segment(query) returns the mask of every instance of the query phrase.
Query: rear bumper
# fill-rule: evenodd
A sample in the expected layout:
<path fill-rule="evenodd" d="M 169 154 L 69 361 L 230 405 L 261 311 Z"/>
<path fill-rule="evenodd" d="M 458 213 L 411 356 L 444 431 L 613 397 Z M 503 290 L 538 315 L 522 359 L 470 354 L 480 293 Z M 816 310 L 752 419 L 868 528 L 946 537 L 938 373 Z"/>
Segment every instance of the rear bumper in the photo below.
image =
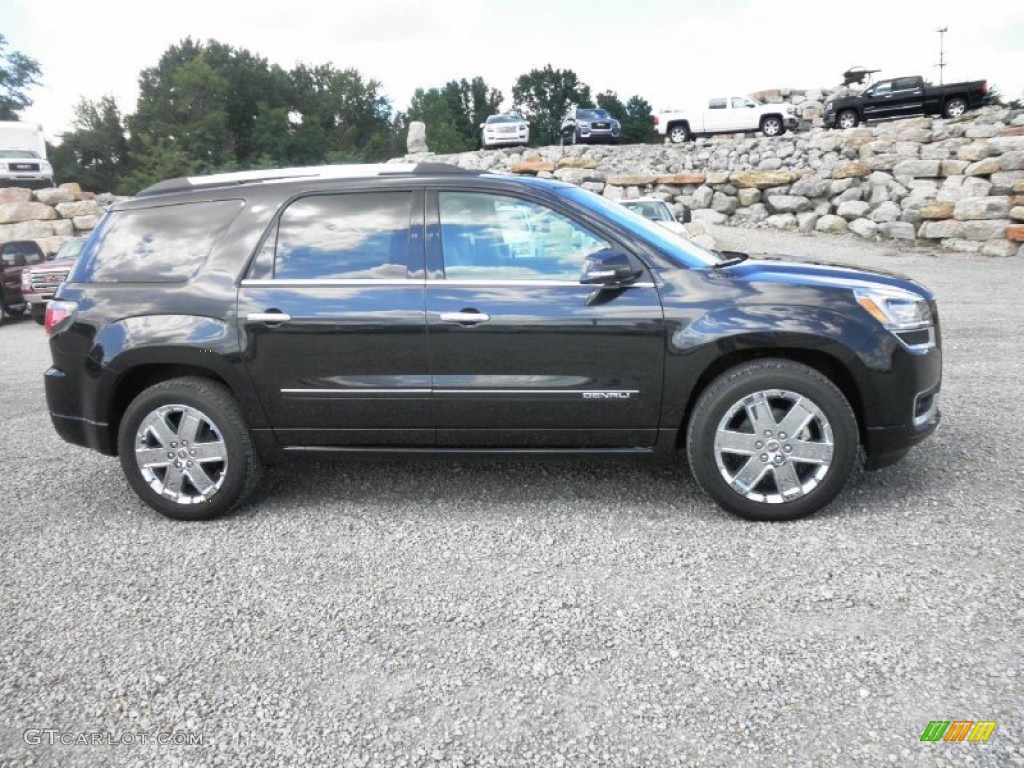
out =
<path fill-rule="evenodd" d="M 800 119 L 794 116 L 786 116 L 783 121 L 785 128 L 788 130 L 794 130 L 798 129 L 800 125 Z"/>
<path fill-rule="evenodd" d="M 107 455 L 116 455 L 116 448 L 111 437 L 109 426 L 106 422 L 96 421 L 81 414 L 80 394 L 75 384 L 65 372 L 52 366 L 44 373 L 45 392 L 52 423 L 60 437 L 70 443 L 87 447 Z"/>

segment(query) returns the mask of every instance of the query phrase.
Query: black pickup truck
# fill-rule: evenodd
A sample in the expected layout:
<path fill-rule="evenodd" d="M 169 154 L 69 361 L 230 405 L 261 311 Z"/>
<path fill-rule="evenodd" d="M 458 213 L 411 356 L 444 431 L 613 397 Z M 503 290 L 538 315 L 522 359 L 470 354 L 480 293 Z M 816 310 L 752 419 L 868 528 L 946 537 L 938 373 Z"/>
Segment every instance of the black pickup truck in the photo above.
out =
<path fill-rule="evenodd" d="M 988 92 L 987 81 L 983 80 L 948 84 L 936 86 L 925 83 L 920 76 L 898 78 L 876 82 L 857 95 L 829 100 L 825 105 L 824 120 L 825 127 L 853 128 L 862 122 L 918 115 L 942 115 L 948 118 L 958 117 L 968 110 L 983 105 Z"/>

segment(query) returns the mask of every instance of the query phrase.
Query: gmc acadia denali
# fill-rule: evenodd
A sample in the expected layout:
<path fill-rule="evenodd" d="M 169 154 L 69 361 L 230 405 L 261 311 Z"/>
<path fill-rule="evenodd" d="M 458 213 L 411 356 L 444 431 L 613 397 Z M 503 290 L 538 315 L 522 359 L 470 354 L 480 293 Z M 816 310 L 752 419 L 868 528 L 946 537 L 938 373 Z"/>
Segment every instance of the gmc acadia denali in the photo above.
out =
<path fill-rule="evenodd" d="M 835 497 L 859 462 L 871 469 L 893 463 L 937 428 L 941 362 L 938 315 L 932 294 L 908 278 L 835 266 L 767 260 L 703 250 L 615 203 L 566 183 L 464 171 L 432 163 L 245 172 L 163 181 L 110 208 L 46 312 L 53 364 L 44 376 L 53 425 L 64 439 L 119 458 L 127 480 L 144 501 L 170 518 L 213 518 L 239 505 L 257 484 L 262 465 L 289 455 L 671 457 L 683 449 L 698 482 L 723 508 L 750 519 L 785 521 L 815 512 Z"/>

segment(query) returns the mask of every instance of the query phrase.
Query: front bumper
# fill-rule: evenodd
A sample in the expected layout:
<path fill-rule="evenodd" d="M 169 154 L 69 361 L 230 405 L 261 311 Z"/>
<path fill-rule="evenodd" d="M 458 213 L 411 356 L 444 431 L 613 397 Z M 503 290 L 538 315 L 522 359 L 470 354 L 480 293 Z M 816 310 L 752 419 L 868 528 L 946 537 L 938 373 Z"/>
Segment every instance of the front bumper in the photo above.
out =
<path fill-rule="evenodd" d="M 483 143 L 485 147 L 504 146 L 509 146 L 524 145 L 528 143 L 528 134 L 499 134 L 501 135 L 484 136 Z"/>
<path fill-rule="evenodd" d="M 799 128 L 800 122 L 799 118 L 791 115 L 784 117 L 783 121 L 784 125 L 787 130 L 795 130 Z"/>

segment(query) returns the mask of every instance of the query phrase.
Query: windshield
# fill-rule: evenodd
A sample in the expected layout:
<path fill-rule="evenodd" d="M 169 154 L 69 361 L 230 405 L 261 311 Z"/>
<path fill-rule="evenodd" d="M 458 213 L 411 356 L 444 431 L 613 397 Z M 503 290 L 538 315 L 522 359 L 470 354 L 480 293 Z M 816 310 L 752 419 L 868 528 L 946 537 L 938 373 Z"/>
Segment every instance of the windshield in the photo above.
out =
<path fill-rule="evenodd" d="M 486 122 L 489 124 L 498 123 L 518 123 L 523 121 L 519 116 L 513 115 L 494 115 L 487 118 Z"/>
<path fill-rule="evenodd" d="M 39 159 L 39 155 L 35 152 L 30 150 L 23 150 L 7 149 L 5 150 L 0 150 L 0 157 L 18 159 Z"/>
<path fill-rule="evenodd" d="M 67 241 L 60 249 L 54 258 L 54 261 L 58 261 L 71 260 L 77 258 L 88 238 L 82 237 Z"/>
<path fill-rule="evenodd" d="M 670 209 L 667 204 L 661 201 L 630 201 L 621 203 L 627 208 L 653 221 L 673 221 L 674 219 Z"/>
<path fill-rule="evenodd" d="M 659 250 L 683 265 L 693 267 L 708 267 L 718 264 L 721 260 L 716 254 L 672 233 L 667 229 L 633 212 L 618 203 L 610 201 L 592 192 L 575 187 L 558 189 L 558 193 L 592 211 L 602 217 L 608 219 L 633 232 Z"/>
<path fill-rule="evenodd" d="M 577 119 L 584 120 L 605 120 L 610 118 L 609 113 L 603 109 L 579 109 L 577 112 Z"/>

